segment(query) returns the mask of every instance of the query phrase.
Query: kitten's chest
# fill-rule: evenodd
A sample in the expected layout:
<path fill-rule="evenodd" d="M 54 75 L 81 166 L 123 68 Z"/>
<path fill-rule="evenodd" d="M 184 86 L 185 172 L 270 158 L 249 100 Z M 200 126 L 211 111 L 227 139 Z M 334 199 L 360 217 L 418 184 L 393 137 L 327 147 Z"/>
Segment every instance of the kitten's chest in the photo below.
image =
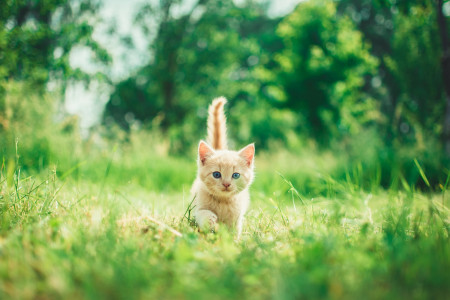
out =
<path fill-rule="evenodd" d="M 242 204 L 237 201 L 222 201 L 212 200 L 211 203 L 211 209 L 217 216 L 219 222 L 222 222 L 229 226 L 231 226 L 235 224 L 239 217 L 243 212 Z M 238 199 L 233 199 L 236 200 Z"/>

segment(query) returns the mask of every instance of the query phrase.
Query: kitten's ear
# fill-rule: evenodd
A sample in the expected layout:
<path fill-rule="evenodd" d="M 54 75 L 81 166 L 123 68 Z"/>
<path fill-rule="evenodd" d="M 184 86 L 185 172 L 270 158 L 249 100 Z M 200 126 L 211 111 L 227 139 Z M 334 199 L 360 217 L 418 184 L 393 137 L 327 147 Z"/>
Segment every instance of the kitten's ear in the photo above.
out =
<path fill-rule="evenodd" d="M 208 157 L 214 153 L 214 151 L 206 142 L 202 141 L 200 141 L 198 149 L 199 160 L 200 160 L 202 164 L 204 164 L 207 157 Z"/>
<path fill-rule="evenodd" d="M 239 155 L 245 159 L 247 163 L 247 166 L 250 167 L 253 163 L 255 152 L 255 148 L 254 143 L 248 145 L 239 151 Z"/>

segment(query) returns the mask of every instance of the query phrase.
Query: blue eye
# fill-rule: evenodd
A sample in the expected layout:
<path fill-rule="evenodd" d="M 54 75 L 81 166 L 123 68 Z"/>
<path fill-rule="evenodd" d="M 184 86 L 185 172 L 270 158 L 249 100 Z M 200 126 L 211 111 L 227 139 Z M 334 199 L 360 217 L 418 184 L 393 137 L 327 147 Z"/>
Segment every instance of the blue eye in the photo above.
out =
<path fill-rule="evenodd" d="M 239 173 L 233 173 L 232 178 L 237 179 L 241 176 L 240 175 Z"/>
<path fill-rule="evenodd" d="M 221 173 L 216 171 L 217 172 L 214 172 L 212 173 L 213 177 L 217 179 L 221 177 Z"/>

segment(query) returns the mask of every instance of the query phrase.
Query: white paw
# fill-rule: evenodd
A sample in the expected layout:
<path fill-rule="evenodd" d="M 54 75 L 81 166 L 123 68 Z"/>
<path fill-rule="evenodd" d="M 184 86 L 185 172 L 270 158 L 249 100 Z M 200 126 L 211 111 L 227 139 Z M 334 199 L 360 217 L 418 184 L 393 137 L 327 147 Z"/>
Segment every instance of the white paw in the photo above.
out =
<path fill-rule="evenodd" d="M 210 232 L 216 232 L 218 228 L 217 216 L 215 215 L 211 215 L 209 219 L 209 226 L 210 224 L 209 228 Z"/>
<path fill-rule="evenodd" d="M 201 210 L 203 211 L 199 211 L 198 215 L 196 216 L 197 222 L 199 226 L 201 231 L 207 232 L 208 231 L 212 231 L 214 232 L 217 228 L 217 215 L 212 212 L 208 210 Z"/>
<path fill-rule="evenodd" d="M 217 223 L 217 217 L 216 215 L 212 213 L 209 217 L 208 219 L 210 227 L 213 228 Z"/>

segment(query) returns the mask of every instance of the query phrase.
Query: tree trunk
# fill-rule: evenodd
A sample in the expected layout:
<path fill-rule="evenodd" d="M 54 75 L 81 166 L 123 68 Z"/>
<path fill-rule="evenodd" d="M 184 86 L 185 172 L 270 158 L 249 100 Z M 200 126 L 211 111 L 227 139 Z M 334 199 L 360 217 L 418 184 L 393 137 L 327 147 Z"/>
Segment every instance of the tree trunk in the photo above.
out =
<path fill-rule="evenodd" d="M 450 157 L 450 97 L 447 93 L 446 98 L 446 106 L 444 120 L 443 136 L 445 151 L 447 156 Z"/>
<path fill-rule="evenodd" d="M 445 17 L 442 10 L 443 8 L 443 0 L 438 0 L 437 11 L 437 18 L 442 48 L 442 53 L 441 64 L 443 81 L 445 93 L 446 103 L 444 119 L 442 137 L 446 155 L 450 157 L 450 48 L 447 30 L 447 26 Z"/>

